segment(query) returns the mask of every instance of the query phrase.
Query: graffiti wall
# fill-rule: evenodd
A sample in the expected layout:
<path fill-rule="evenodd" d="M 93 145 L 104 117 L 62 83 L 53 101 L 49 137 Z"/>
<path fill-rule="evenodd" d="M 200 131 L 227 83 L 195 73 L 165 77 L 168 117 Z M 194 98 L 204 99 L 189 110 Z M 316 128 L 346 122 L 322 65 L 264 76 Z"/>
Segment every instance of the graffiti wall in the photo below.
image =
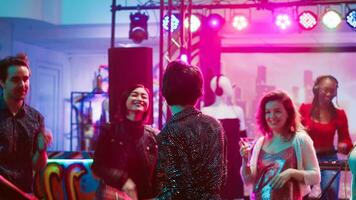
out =
<path fill-rule="evenodd" d="M 49 154 L 50 158 L 46 167 L 39 173 L 35 174 L 35 183 L 34 188 L 35 194 L 39 199 L 54 200 L 78 200 L 76 199 L 85 200 L 90 200 L 94 199 L 95 193 L 99 183 L 99 181 L 92 173 L 90 168 L 92 163 L 91 155 L 85 152 L 81 153 L 71 152 L 53 152 Z"/>

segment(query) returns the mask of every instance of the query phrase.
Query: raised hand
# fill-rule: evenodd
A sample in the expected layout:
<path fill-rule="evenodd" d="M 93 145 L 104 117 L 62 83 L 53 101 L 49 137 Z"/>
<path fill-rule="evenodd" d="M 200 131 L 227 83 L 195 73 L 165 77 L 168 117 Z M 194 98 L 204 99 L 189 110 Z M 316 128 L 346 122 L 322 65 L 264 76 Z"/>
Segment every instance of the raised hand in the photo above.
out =
<path fill-rule="evenodd" d="M 239 141 L 240 150 L 240 154 L 243 160 L 243 161 L 247 162 L 249 160 L 251 153 L 252 149 L 250 145 L 242 140 Z"/>
<path fill-rule="evenodd" d="M 132 179 L 129 178 L 125 183 L 123 187 L 122 186 L 122 191 L 126 193 L 132 200 L 138 200 L 137 192 L 136 188 L 136 184 L 134 183 Z"/>

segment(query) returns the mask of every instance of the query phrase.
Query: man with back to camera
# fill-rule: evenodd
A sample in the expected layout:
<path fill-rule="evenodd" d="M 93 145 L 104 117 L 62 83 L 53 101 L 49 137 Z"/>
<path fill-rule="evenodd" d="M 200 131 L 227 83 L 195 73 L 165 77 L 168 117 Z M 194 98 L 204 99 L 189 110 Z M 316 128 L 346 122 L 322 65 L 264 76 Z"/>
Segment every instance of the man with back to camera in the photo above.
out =
<path fill-rule="evenodd" d="M 156 178 L 158 195 L 157 199 L 198 199 L 202 200 L 207 199 L 221 199 L 220 193 L 226 178 L 226 148 L 223 128 L 217 120 L 212 117 L 203 114 L 198 110 L 194 106 L 202 94 L 203 79 L 200 68 L 176 61 L 169 63 L 163 77 L 162 93 L 166 100 L 173 114 L 172 118 L 167 122 L 161 133 L 157 136 L 158 146 L 158 155 L 157 174 Z"/>
<path fill-rule="evenodd" d="M 29 78 L 31 74 L 27 57 L 25 54 L 17 54 L 19 55 L 7 57 L 0 61 L 0 84 L 3 90 L 0 96 L 0 175 L 15 185 L 20 189 L 26 193 L 33 193 L 33 170 L 37 171 L 45 167 L 47 160 L 46 146 L 52 141 L 52 136 L 46 133 L 44 127 L 44 118 L 38 111 L 28 105 L 24 102 L 25 98 L 28 93 L 30 82 Z M 0 191 L 0 197 L 10 197 L 6 191 Z"/>

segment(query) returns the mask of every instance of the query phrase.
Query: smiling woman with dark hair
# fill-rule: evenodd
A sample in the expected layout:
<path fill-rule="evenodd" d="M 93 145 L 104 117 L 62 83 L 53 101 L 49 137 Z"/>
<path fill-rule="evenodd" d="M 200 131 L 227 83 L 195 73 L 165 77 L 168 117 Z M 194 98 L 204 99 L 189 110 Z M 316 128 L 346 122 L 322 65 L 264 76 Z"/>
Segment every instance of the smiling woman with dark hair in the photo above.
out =
<path fill-rule="evenodd" d="M 158 131 L 146 125 L 145 120 L 149 112 L 151 104 L 149 101 L 149 92 L 147 88 L 142 85 L 135 85 L 127 90 L 122 97 L 119 110 L 114 123 L 109 124 L 102 128 L 94 156 L 94 161 L 92 167 L 93 172 L 102 180 L 97 191 L 96 199 L 114 199 L 123 194 L 123 192 L 132 199 L 145 199 L 154 197 L 152 182 L 153 174 L 156 162 L 157 152 L 157 146 L 155 137 Z"/>

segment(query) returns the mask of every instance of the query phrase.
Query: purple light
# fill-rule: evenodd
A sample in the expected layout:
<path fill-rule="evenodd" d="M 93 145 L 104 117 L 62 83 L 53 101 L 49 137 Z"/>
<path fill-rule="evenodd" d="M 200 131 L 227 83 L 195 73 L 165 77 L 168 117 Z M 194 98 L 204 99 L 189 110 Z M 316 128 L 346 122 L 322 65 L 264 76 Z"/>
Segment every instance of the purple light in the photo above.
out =
<path fill-rule="evenodd" d="M 278 14 L 276 18 L 275 23 L 277 26 L 283 30 L 284 30 L 291 26 L 291 22 L 290 17 L 286 14 Z"/>
<path fill-rule="evenodd" d="M 223 26 L 225 21 L 220 15 L 216 14 L 213 14 L 209 15 L 207 19 L 208 21 L 208 26 L 212 29 L 216 31 L 220 30 Z"/>
<path fill-rule="evenodd" d="M 212 19 L 211 22 L 212 27 L 213 26 L 217 26 L 218 24 L 218 23 L 217 19 Z"/>

